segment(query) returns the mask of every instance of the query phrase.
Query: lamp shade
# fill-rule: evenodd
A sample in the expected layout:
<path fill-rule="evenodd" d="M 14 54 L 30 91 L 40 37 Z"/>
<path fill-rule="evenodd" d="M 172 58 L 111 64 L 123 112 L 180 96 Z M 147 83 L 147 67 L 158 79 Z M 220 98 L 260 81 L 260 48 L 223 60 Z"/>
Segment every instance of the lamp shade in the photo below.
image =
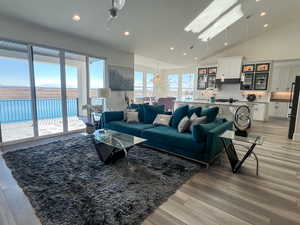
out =
<path fill-rule="evenodd" d="M 107 98 L 111 96 L 111 89 L 109 88 L 98 88 L 97 91 L 97 97 L 100 98 Z"/>

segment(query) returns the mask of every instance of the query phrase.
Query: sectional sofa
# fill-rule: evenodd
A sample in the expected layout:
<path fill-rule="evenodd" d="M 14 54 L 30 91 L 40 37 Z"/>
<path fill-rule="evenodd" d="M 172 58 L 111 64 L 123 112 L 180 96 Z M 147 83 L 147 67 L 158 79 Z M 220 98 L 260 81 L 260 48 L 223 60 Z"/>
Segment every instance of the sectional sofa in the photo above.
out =
<path fill-rule="evenodd" d="M 232 128 L 232 122 L 222 118 L 217 118 L 219 108 L 215 107 L 198 109 L 199 116 L 207 116 L 209 119 L 208 123 L 201 125 L 194 125 L 192 132 L 183 133 L 179 133 L 176 127 L 172 126 L 155 126 L 151 123 L 140 122 L 138 123 L 127 123 L 124 119 L 124 111 L 118 111 L 104 112 L 103 117 L 103 124 L 105 129 L 110 129 L 129 134 L 146 139 L 145 145 L 169 152 L 177 155 L 204 163 L 207 166 L 222 152 L 223 148 L 220 138 L 217 136 L 225 131 Z M 171 121 L 173 120 L 173 125 L 177 115 L 175 110 L 172 116 Z M 189 106 L 184 106 L 185 110 Z M 186 114 L 190 114 L 187 110 Z M 187 109 L 192 110 L 194 109 Z"/>

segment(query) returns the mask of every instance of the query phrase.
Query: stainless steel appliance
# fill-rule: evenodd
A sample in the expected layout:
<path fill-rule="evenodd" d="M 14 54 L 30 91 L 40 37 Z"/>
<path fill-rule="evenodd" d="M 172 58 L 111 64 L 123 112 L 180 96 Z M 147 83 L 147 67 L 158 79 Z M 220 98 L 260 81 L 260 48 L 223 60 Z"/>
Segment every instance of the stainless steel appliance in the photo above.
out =
<path fill-rule="evenodd" d="M 267 90 L 268 78 L 269 73 L 255 73 L 255 77 L 254 88 L 256 90 Z"/>
<path fill-rule="evenodd" d="M 290 102 L 289 103 L 289 107 L 291 111 L 291 112 L 289 115 L 290 120 L 288 136 L 289 139 L 292 139 L 294 134 L 297 117 L 297 112 L 299 99 L 300 85 L 300 76 L 296 76 L 295 82 L 292 83 L 291 94 Z"/>
<path fill-rule="evenodd" d="M 244 77 L 244 81 L 242 82 L 241 83 L 241 90 L 252 90 L 253 88 L 253 83 L 254 73 L 245 73 Z"/>

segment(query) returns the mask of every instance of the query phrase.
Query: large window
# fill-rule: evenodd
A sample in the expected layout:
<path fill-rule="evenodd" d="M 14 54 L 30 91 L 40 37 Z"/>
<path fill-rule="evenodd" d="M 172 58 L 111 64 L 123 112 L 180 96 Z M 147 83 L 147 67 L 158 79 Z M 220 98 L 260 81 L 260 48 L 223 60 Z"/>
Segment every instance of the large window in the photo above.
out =
<path fill-rule="evenodd" d="M 187 99 L 191 99 L 193 98 L 194 90 L 194 74 L 183 74 L 181 78 L 182 83 L 181 87 L 182 87 L 181 93 L 181 97 Z"/>
<path fill-rule="evenodd" d="M 142 97 L 144 96 L 143 89 L 144 89 L 143 84 L 144 83 L 143 80 L 143 72 L 135 72 L 134 75 L 134 96 L 137 97 Z"/>
<path fill-rule="evenodd" d="M 97 89 L 105 87 L 104 86 L 104 64 L 105 66 L 104 60 L 96 58 L 91 58 L 93 57 L 89 58 L 89 96 L 91 100 L 91 104 L 96 105 L 103 104 L 103 99 L 98 99 L 97 96 Z"/>
<path fill-rule="evenodd" d="M 168 96 L 171 97 L 179 97 L 179 75 L 177 74 L 169 74 L 168 77 Z"/>
<path fill-rule="evenodd" d="M 0 143 L 53 134 L 60 134 L 65 132 L 78 130 L 86 127 L 83 121 L 89 119 L 85 105 L 91 100 L 91 104 L 101 104 L 102 101 L 97 99 L 96 90 L 104 87 L 105 63 L 103 59 L 76 54 L 62 50 L 48 48 L 27 44 L 23 44 L 7 41 L 0 41 Z"/>
<path fill-rule="evenodd" d="M 146 97 L 150 97 L 154 96 L 154 74 L 152 73 L 147 73 L 146 76 L 146 91 L 145 95 Z"/>
<path fill-rule="evenodd" d="M 152 73 L 148 73 L 140 72 L 136 71 L 134 74 L 134 96 L 138 98 L 139 97 L 150 97 L 154 96 L 154 81 L 155 75 Z"/>

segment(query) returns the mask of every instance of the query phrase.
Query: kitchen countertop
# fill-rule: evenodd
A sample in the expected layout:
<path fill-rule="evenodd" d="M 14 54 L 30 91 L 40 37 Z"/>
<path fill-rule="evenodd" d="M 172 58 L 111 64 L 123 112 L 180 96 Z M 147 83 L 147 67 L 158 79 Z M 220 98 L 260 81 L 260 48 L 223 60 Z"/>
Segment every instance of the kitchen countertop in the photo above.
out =
<path fill-rule="evenodd" d="M 207 100 L 178 100 L 174 102 L 178 103 L 193 104 L 202 104 L 215 105 L 230 106 L 234 106 L 239 107 L 237 106 L 245 105 L 244 103 L 238 102 L 233 103 L 225 102 L 218 102 L 212 103 Z"/>

